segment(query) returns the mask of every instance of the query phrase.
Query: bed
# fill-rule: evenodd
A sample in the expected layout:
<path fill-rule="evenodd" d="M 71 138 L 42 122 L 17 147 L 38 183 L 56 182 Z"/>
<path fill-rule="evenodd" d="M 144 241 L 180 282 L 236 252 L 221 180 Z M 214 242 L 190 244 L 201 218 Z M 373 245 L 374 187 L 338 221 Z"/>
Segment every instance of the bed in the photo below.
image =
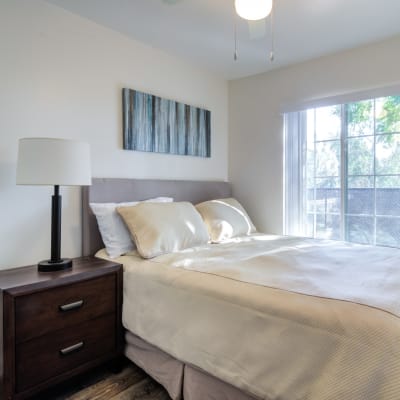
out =
<path fill-rule="evenodd" d="M 365 400 L 379 399 L 390 400 L 400 398 L 400 304 L 397 294 L 400 278 L 397 266 L 400 259 L 398 250 L 336 244 L 332 242 L 254 234 L 222 245 L 209 245 L 144 260 L 134 252 L 116 259 L 124 263 L 124 291 L 123 320 L 126 331 L 125 355 L 165 386 L 173 399 L 199 399 L 334 400 L 338 399 Z M 88 206 L 89 202 L 140 200 L 160 195 L 197 203 L 205 200 L 230 196 L 230 185 L 225 182 L 201 182 L 95 179 L 92 186 L 83 190 L 83 250 L 85 255 L 94 254 L 107 259 L 95 221 Z M 267 280 L 262 270 L 267 258 L 270 273 Z M 365 269 L 362 281 L 356 282 L 360 268 Z M 384 266 L 380 269 L 373 268 L 380 263 Z"/>

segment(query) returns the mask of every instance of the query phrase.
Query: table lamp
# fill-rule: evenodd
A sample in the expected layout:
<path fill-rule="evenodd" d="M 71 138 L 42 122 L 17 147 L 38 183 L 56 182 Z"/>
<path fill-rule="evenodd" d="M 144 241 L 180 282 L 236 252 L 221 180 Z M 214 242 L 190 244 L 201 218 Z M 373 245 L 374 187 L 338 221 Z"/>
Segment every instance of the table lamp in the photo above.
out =
<path fill-rule="evenodd" d="M 49 272 L 72 268 L 72 259 L 61 258 L 61 198 L 59 185 L 74 186 L 82 186 L 91 185 L 90 149 L 88 143 L 73 140 L 49 138 L 23 138 L 19 140 L 17 171 L 17 185 L 50 185 L 54 186 L 54 194 L 52 198 L 51 239 L 51 256 L 50 260 L 45 260 L 38 263 L 38 270 L 42 272 Z"/>

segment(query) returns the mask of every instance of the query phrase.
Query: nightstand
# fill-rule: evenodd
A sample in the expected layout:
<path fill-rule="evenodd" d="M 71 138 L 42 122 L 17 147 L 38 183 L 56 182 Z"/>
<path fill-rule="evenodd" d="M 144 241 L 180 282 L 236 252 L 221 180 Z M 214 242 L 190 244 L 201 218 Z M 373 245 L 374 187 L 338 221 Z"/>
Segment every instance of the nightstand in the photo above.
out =
<path fill-rule="evenodd" d="M 121 321 L 122 291 L 122 268 L 121 264 L 90 257 L 73 259 L 73 269 L 48 273 L 38 272 L 36 265 L 8 270 L 0 271 L 0 344 L 2 339 L 3 345 L 0 349 L 0 374 L 2 371 L 4 399 L 24 399 L 50 386 L 80 373 L 101 363 L 115 359 L 122 354 L 123 338 Z"/>

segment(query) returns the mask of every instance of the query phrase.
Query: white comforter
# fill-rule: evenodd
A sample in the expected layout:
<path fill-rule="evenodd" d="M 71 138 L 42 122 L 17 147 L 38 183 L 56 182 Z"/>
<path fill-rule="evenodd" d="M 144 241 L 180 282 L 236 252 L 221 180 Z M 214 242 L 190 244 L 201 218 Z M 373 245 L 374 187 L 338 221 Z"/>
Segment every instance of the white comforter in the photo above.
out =
<path fill-rule="evenodd" d="M 123 320 L 126 328 L 179 359 L 197 366 L 219 378 L 262 398 L 270 400 L 345 400 L 396 400 L 400 399 L 400 257 L 399 250 L 266 235 L 256 235 L 220 245 L 210 245 L 145 260 L 133 255 L 119 258 L 124 265 L 124 289 Z"/>
<path fill-rule="evenodd" d="M 154 261 L 174 267 L 179 267 L 194 271 L 210 273 L 244 282 L 276 288 L 309 295 L 350 301 L 379 308 L 400 316 L 400 250 L 389 248 L 358 245 L 340 242 L 268 235 L 254 235 L 235 240 L 218 246 L 210 246 L 187 250 L 158 257 Z"/>

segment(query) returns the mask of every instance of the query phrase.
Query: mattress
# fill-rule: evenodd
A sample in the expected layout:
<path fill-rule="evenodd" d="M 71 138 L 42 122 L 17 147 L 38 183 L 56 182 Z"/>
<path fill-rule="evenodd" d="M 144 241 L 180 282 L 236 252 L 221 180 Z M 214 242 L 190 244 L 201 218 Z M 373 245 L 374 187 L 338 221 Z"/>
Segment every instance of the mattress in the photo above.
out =
<path fill-rule="evenodd" d="M 350 245 L 342 243 L 265 235 L 255 235 L 219 245 L 208 245 L 143 261 L 135 252 L 117 259 L 124 265 L 123 321 L 125 328 L 179 360 L 197 367 L 216 377 L 260 398 L 271 400 L 362 400 L 392 400 L 400 398 L 400 323 L 397 291 L 400 286 L 400 278 L 396 267 L 400 260 L 400 250 Z M 96 255 L 106 258 L 105 251 Z"/>

